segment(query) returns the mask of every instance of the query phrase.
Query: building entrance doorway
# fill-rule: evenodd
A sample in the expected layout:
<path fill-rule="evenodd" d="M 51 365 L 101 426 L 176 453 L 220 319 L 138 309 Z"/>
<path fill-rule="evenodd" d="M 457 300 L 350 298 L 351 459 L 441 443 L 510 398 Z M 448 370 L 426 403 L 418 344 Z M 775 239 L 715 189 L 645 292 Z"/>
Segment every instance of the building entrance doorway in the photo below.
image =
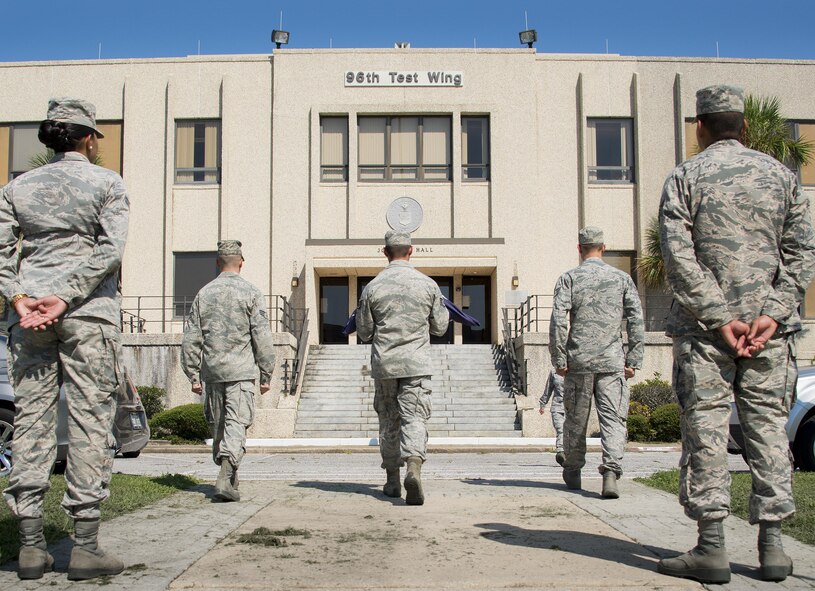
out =
<path fill-rule="evenodd" d="M 453 288 L 454 282 L 453 277 L 431 277 L 438 285 L 443 296 L 453 302 Z M 451 321 L 445 334 L 439 337 L 430 334 L 430 344 L 454 344 L 454 323 Z"/>
<path fill-rule="evenodd" d="M 463 276 L 462 281 L 462 307 L 463 311 L 474 317 L 482 324 L 478 327 L 462 326 L 462 343 L 467 344 L 490 344 L 491 340 L 491 278 L 487 276 Z"/>
<path fill-rule="evenodd" d="M 322 277 L 320 281 L 320 320 L 319 331 L 321 344 L 348 344 L 348 337 L 342 333 L 349 316 L 349 290 L 348 277 Z"/>

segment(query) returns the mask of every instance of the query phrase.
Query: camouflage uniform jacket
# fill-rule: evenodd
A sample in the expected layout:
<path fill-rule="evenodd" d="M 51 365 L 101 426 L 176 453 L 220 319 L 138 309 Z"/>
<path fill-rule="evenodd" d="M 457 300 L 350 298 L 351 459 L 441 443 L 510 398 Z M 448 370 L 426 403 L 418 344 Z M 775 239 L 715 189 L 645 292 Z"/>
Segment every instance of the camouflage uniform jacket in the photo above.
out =
<path fill-rule="evenodd" d="M 561 275 L 556 285 L 550 324 L 550 354 L 554 368 L 568 368 L 570 373 L 605 373 L 622 372 L 626 366 L 636 369 L 641 367 L 644 349 L 644 324 L 640 301 L 635 285 L 629 275 L 607 264 L 599 257 L 592 257 L 585 260 L 580 266 Z M 627 320 L 628 352 L 624 352 L 621 328 L 623 319 Z"/>
<path fill-rule="evenodd" d="M 749 321 L 765 313 L 779 322 L 781 332 L 795 332 L 801 329 L 798 306 L 815 272 L 815 242 L 808 199 L 801 193 L 795 174 L 771 157 L 745 147 L 735 140 L 722 140 L 676 167 L 665 183 L 660 204 L 660 239 L 667 277 L 674 296 L 667 324 L 667 335 L 699 333 L 715 329 L 734 319 Z"/>
<path fill-rule="evenodd" d="M 256 287 L 235 273 L 223 271 L 218 277 L 203 287 L 195 297 L 184 331 L 181 356 L 182 369 L 194 385 L 200 379 L 208 383 L 250 380 L 255 380 L 260 368 L 260 382 L 268 385 L 274 366 L 273 342 L 263 294 Z"/>
<path fill-rule="evenodd" d="M 445 335 L 449 321 L 449 313 L 443 303 L 439 287 L 433 280 L 416 270 L 406 261 L 393 261 L 367 285 L 361 296 L 357 316 L 357 333 L 364 342 L 373 338 L 371 355 L 372 377 L 376 379 L 388 379 L 431 375 L 429 333 L 438 336 Z"/>
<path fill-rule="evenodd" d="M 49 164 L 30 171 L 7 184 L 0 195 L 0 291 L 7 300 L 22 292 L 36 298 L 55 294 L 67 303 L 69 308 L 64 317 L 87 317 L 106 320 L 118 326 L 121 321 L 117 274 L 120 267 L 128 231 L 129 203 L 123 180 L 117 173 L 90 163 L 85 156 L 77 152 L 56 153 Z M 13 308 L 9 316 L 9 326 L 18 321 Z M 18 239 L 22 238 L 18 260 Z"/>

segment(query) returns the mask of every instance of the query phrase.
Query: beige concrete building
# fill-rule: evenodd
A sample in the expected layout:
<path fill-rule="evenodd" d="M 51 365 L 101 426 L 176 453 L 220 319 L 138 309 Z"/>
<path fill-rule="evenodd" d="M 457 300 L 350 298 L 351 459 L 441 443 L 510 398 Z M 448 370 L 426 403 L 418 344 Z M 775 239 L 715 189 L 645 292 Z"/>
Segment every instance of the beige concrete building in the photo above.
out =
<path fill-rule="evenodd" d="M 532 49 L 354 49 L 284 50 L 265 55 L 0 64 L 0 182 L 23 172 L 41 149 L 35 131 L 51 95 L 77 95 L 95 102 L 107 136 L 102 147 L 102 164 L 121 171 L 130 192 L 133 220 L 122 273 L 126 331 L 179 332 L 190 299 L 214 274 L 215 244 L 222 238 L 241 239 L 246 259 L 244 275 L 270 296 L 270 307 L 279 308 L 282 295 L 292 307 L 308 309 L 311 344 L 356 342 L 340 332 L 364 284 L 387 263 L 379 247 L 389 226 L 413 231 L 416 267 L 435 278 L 455 303 L 483 321 L 483 331 L 456 326 L 444 340 L 456 344 L 501 342 L 501 311 L 537 294 L 539 322 L 530 328 L 546 333 L 552 289 L 559 274 L 578 263 L 576 232 L 587 223 L 604 227 L 610 262 L 632 272 L 649 222 L 656 214 L 662 185 L 670 170 L 694 151 L 695 90 L 714 83 L 739 84 L 752 94 L 778 96 L 794 133 L 815 139 L 815 61 L 793 61 L 540 54 Z M 660 331 L 667 297 L 642 292 L 650 330 Z M 798 172 L 807 191 L 815 193 L 815 164 Z M 804 337 L 799 356 L 807 361 L 815 355 L 815 338 Z M 815 322 L 815 288 L 803 314 Z M 655 370 L 670 373 L 661 360 Z"/>

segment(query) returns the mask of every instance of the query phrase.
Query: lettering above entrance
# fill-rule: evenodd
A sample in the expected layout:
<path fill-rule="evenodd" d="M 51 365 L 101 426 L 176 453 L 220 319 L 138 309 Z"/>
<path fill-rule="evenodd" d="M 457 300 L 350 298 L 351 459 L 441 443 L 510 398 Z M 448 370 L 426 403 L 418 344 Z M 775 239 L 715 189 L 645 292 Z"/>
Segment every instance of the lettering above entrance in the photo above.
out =
<path fill-rule="evenodd" d="M 386 218 L 388 225 L 395 231 L 411 233 L 419 228 L 423 220 L 423 210 L 420 204 L 414 199 L 406 196 L 398 198 L 392 202 L 387 211 Z"/>
<path fill-rule="evenodd" d="M 392 87 L 396 86 L 435 87 L 462 87 L 464 79 L 462 72 L 437 70 L 438 71 L 345 71 L 345 87 Z"/>

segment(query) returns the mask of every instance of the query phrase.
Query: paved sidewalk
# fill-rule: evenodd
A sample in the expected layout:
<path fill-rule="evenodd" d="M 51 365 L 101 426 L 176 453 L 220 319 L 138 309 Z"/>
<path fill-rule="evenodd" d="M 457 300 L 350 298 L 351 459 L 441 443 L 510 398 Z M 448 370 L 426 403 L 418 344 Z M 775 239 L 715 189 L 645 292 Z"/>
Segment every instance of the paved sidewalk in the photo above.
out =
<path fill-rule="evenodd" d="M 356 473 L 357 478 L 340 478 L 346 457 L 338 454 L 327 459 L 335 468 L 320 472 L 316 466 L 289 480 L 250 480 L 241 482 L 243 501 L 230 504 L 212 503 L 210 484 L 177 494 L 158 504 L 102 525 L 103 545 L 124 558 L 127 572 L 110 580 L 71 584 L 64 578 L 70 540 L 55 545 L 58 571 L 37 582 L 20 583 L 10 563 L 0 569 L 0 589 L 92 589 L 101 583 L 106 589 L 150 591 L 192 589 L 339 589 L 343 591 L 425 589 L 703 589 L 695 582 L 661 576 L 655 570 L 657 558 L 682 552 L 694 544 L 694 524 L 683 515 L 675 497 L 623 479 L 619 501 L 599 498 L 600 480 L 587 468 L 583 492 L 567 492 L 559 479 L 551 476 L 524 477 L 510 469 L 508 457 L 489 458 L 479 477 L 455 474 L 443 468 L 445 456 L 432 455 L 427 466 L 435 465 L 439 477 L 426 480 L 427 505 L 409 508 L 402 500 L 388 499 L 381 494 L 381 470 Z M 794 559 L 796 574 L 781 585 L 756 580 L 755 528 L 732 516 L 726 521 L 728 546 L 734 567 L 733 583 L 720 589 L 815 589 L 815 550 L 786 537 L 785 544 Z M 309 536 L 278 534 L 285 547 L 238 543 L 238 536 L 263 526 L 273 531 L 291 528 L 309 531 Z M 294 459 L 288 476 L 296 476 Z"/>

